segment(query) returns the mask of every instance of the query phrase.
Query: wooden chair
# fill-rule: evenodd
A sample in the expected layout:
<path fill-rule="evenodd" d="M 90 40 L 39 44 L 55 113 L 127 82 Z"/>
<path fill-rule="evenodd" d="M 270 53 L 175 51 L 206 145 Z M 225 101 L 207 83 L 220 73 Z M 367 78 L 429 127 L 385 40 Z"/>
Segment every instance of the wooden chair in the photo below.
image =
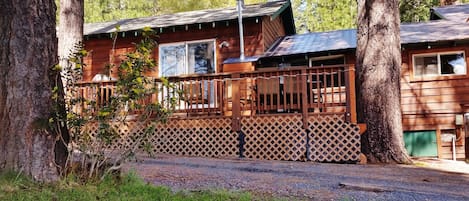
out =
<path fill-rule="evenodd" d="M 283 88 L 284 99 L 283 101 L 285 105 L 286 103 L 287 110 L 297 110 L 301 109 L 302 89 L 302 87 L 306 87 L 306 84 L 302 82 L 301 77 L 297 76 L 286 76 L 282 78 L 284 83 Z M 301 86 L 302 84 L 305 85 L 305 86 Z"/>
<path fill-rule="evenodd" d="M 257 78 L 256 82 L 257 104 L 258 110 L 261 113 L 272 111 L 279 109 L 279 106 L 280 102 L 278 101 L 280 98 L 279 94 L 280 92 L 280 87 L 279 78 L 275 77 L 273 78 Z"/>
<path fill-rule="evenodd" d="M 201 104 L 207 104 L 208 102 L 207 97 L 206 99 L 207 96 L 208 95 L 203 93 L 202 83 L 199 81 L 194 81 L 196 82 L 191 82 L 185 83 L 183 88 L 184 92 L 184 97 L 185 101 L 188 105 Z"/>

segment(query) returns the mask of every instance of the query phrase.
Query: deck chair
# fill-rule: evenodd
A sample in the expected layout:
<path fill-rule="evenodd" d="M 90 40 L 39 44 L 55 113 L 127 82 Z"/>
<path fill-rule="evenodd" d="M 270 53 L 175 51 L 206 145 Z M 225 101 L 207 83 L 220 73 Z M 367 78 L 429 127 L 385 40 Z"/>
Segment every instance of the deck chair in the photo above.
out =
<path fill-rule="evenodd" d="M 284 78 L 283 76 L 283 81 L 284 85 L 283 86 L 283 90 L 284 100 L 282 100 L 286 105 L 288 110 L 297 110 L 301 109 L 301 100 L 303 95 L 302 92 L 302 87 L 307 87 L 305 86 L 301 86 L 302 82 L 303 81 L 299 78 L 301 77 L 293 76 L 285 76 Z"/>
<path fill-rule="evenodd" d="M 278 101 L 280 98 L 280 87 L 279 78 L 276 77 L 272 78 L 257 78 L 256 82 L 257 104 L 258 112 L 263 113 L 265 113 L 271 111 L 275 111 L 280 108 L 279 107 L 280 102 Z"/>
<path fill-rule="evenodd" d="M 189 82 L 184 84 L 184 89 L 185 99 L 186 103 L 190 105 L 193 104 L 207 104 L 208 102 L 207 98 L 207 94 L 204 94 L 202 83 L 198 81 L 194 82 Z"/>

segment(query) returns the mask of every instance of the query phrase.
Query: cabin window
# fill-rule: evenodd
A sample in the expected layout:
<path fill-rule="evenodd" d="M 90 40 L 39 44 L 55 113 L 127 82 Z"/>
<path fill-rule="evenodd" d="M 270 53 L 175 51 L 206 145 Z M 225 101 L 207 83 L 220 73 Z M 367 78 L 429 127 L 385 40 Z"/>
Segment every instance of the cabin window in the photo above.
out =
<path fill-rule="evenodd" d="M 327 56 L 313 57 L 309 59 L 309 66 L 312 67 L 320 66 L 335 65 L 340 65 L 345 64 L 345 59 L 344 55 L 329 55 L 331 56 Z"/>
<path fill-rule="evenodd" d="M 326 74 L 325 72 L 324 75 L 320 75 L 319 78 L 320 82 L 325 82 L 326 87 L 334 87 L 345 86 L 345 73 L 344 75 L 345 70 L 342 66 L 339 71 L 337 68 L 331 69 L 330 72 L 326 70 Z M 331 55 L 327 56 L 311 57 L 309 60 L 309 67 L 325 67 L 327 70 L 327 66 L 331 66 L 344 65 L 345 67 L 345 59 L 344 55 Z"/>
<path fill-rule="evenodd" d="M 202 41 L 192 41 L 180 43 L 162 44 L 159 47 L 159 76 L 173 76 L 189 74 L 202 74 L 213 73 L 216 71 L 215 46 L 215 40 L 206 40 Z"/>
<path fill-rule="evenodd" d="M 439 53 L 419 54 L 413 55 L 413 69 L 414 77 L 433 76 L 438 76 L 461 75 L 466 75 L 466 65 L 464 52 L 460 51 L 461 52 L 445 52 Z"/>

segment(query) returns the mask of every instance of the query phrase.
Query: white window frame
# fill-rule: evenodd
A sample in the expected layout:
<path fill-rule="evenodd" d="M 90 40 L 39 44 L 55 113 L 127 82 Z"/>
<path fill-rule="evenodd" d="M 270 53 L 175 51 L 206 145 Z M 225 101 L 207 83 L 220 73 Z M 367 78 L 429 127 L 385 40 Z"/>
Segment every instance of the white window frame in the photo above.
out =
<path fill-rule="evenodd" d="M 343 63 L 344 65 L 346 61 L 345 59 L 345 55 L 343 54 L 340 54 L 336 55 L 321 56 L 317 57 L 310 57 L 309 60 L 309 67 L 313 67 L 312 65 L 313 61 L 319 61 L 326 60 L 337 59 L 342 57 L 343 59 Z"/>
<path fill-rule="evenodd" d="M 465 51 L 461 50 L 462 51 L 450 51 L 434 52 L 428 53 L 412 54 L 412 76 L 415 77 L 431 77 L 450 76 L 462 76 L 467 75 L 467 64 L 468 66 L 466 59 Z M 442 74 L 441 71 L 441 55 L 449 55 L 451 54 L 462 54 L 466 65 L 464 69 L 465 73 L 463 74 Z M 415 74 L 416 70 L 416 64 L 415 60 L 417 56 L 433 56 L 436 55 L 437 57 L 437 62 L 438 74 L 429 74 L 417 75 Z"/>
<path fill-rule="evenodd" d="M 217 52 L 216 39 L 206 39 L 202 40 L 197 40 L 178 42 L 159 44 L 158 51 L 158 77 L 162 77 L 162 54 L 161 48 L 172 46 L 184 45 L 185 47 L 185 56 L 186 60 L 185 63 L 184 74 L 180 74 L 175 76 L 188 75 L 193 73 L 189 73 L 189 69 L 188 62 L 189 54 L 188 47 L 189 45 L 194 43 L 213 42 L 214 52 L 214 56 L 213 60 L 214 66 L 213 66 L 215 74 L 217 71 L 218 73 L 217 60 Z M 216 101 L 217 97 L 216 91 L 218 90 L 216 85 L 214 85 L 214 90 L 213 88 L 214 95 L 211 103 L 208 103 L 208 107 L 211 108 L 218 107 L 218 105 Z M 187 109 L 187 107 L 186 103 L 182 102 L 176 105 L 177 110 L 178 109 Z M 192 104 L 190 105 L 195 108 L 196 107 L 201 108 L 205 105 L 204 107 L 207 108 L 207 104 Z M 207 83 L 212 84 L 213 81 L 210 81 Z M 167 94 L 168 92 L 166 91 L 161 92 Z M 199 106 L 194 106 L 197 105 Z"/>
<path fill-rule="evenodd" d="M 162 54 L 161 48 L 169 46 L 173 46 L 182 45 L 182 43 L 185 47 L 185 54 L 186 60 L 185 64 L 186 64 L 184 71 L 185 69 L 185 71 L 183 75 L 187 75 L 190 74 L 189 71 L 188 63 L 187 58 L 189 57 L 189 53 L 188 48 L 189 44 L 198 43 L 209 42 L 213 42 L 214 52 L 214 66 L 213 66 L 215 73 L 218 72 L 217 59 L 216 43 L 216 39 L 215 38 L 211 39 L 197 40 L 178 42 L 160 44 L 158 48 L 158 76 L 161 77 L 162 75 L 162 65 L 161 60 L 162 62 L 162 57 L 161 52 Z"/>

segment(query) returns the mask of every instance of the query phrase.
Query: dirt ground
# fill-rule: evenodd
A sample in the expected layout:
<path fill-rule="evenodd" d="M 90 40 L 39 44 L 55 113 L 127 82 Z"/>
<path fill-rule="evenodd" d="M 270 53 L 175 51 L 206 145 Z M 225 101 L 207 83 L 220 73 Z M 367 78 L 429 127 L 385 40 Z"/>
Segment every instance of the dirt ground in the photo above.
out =
<path fill-rule="evenodd" d="M 463 162 L 450 161 L 433 159 L 421 159 L 416 161 L 414 165 L 368 165 L 346 164 L 334 164 L 307 162 L 267 161 L 244 159 L 221 159 L 159 155 L 153 159 L 146 158 L 140 162 L 130 163 L 124 170 L 134 170 L 147 181 L 153 184 L 169 186 L 175 191 L 186 190 L 222 189 L 249 191 L 257 194 L 278 196 L 293 200 L 434 200 L 469 200 L 469 165 Z"/>

